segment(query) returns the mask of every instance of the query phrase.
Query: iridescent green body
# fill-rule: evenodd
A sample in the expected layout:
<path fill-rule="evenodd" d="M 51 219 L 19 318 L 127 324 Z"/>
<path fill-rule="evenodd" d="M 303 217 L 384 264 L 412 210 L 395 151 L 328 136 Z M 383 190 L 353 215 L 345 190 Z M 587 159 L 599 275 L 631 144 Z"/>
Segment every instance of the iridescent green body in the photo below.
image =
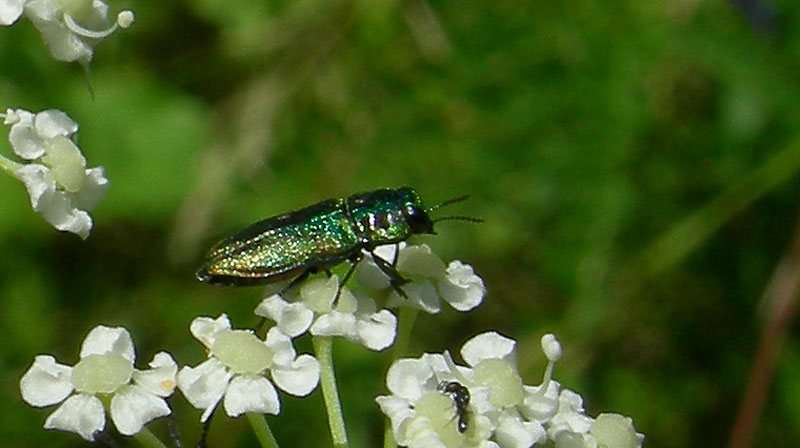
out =
<path fill-rule="evenodd" d="M 396 189 L 383 189 L 356 194 L 345 198 L 327 200 L 293 212 L 265 219 L 220 242 L 211 249 L 197 275 L 201 281 L 226 285 L 245 285 L 269 283 L 297 275 L 329 268 L 346 260 L 357 262 L 365 251 L 372 252 L 376 246 L 404 241 L 414 234 L 433 233 L 433 224 L 416 191 L 411 188 L 405 187 Z M 397 283 L 399 278 L 390 266 L 378 262 L 380 266 Z"/>

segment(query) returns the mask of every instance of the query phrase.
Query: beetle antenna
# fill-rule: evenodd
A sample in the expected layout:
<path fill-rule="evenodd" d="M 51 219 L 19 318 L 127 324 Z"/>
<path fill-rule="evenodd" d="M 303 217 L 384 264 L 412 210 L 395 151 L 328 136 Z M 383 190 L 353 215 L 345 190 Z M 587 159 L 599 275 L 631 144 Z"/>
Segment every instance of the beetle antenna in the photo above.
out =
<path fill-rule="evenodd" d="M 460 202 L 462 202 L 468 199 L 470 195 L 465 195 L 458 197 L 447 200 L 431 207 L 426 210 L 426 212 L 430 212 L 445 206 Z"/>
<path fill-rule="evenodd" d="M 465 216 L 445 216 L 447 217 L 442 217 L 432 220 L 433 223 L 450 220 L 461 221 L 475 223 L 482 223 L 485 221 L 482 219 L 473 217 Z"/>

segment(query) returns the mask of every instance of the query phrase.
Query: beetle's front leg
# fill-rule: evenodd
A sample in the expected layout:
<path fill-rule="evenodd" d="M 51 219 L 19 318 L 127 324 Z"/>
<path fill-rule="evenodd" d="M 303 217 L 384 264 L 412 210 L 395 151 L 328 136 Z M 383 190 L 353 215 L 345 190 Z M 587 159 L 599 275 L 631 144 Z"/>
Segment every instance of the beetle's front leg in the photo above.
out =
<path fill-rule="evenodd" d="M 374 251 L 369 251 L 380 270 L 389 277 L 390 285 L 396 292 L 408 300 L 408 297 L 404 291 L 399 287 L 411 281 L 403 277 L 391 263 L 377 255 Z"/>

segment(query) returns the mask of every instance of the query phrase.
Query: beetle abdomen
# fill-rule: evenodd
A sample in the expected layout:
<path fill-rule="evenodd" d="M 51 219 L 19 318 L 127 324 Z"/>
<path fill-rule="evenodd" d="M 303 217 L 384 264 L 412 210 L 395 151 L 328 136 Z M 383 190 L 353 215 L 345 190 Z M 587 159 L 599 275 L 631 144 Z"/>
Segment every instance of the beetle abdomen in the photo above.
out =
<path fill-rule="evenodd" d="M 211 249 L 204 264 L 197 274 L 198 278 L 211 283 L 236 285 L 245 284 L 272 283 L 314 267 L 321 268 L 338 263 L 350 257 L 353 252 L 359 248 L 359 243 L 341 200 L 329 200 L 292 213 L 263 220 L 224 240 Z"/>

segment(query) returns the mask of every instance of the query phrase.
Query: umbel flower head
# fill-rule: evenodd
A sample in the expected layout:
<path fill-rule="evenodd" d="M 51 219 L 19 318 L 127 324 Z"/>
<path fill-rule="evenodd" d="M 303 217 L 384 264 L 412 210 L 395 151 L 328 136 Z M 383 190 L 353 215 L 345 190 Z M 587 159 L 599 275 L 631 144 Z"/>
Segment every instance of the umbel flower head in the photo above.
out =
<path fill-rule="evenodd" d="M 23 14 L 31 20 L 36 28 L 40 31 L 52 54 L 55 59 L 68 62 L 77 61 L 87 65 L 91 60 L 93 53 L 92 45 L 111 35 L 119 28 L 127 28 L 134 22 L 134 15 L 132 11 L 124 10 L 117 15 L 115 23 L 108 27 L 108 6 L 100 0 L 0 0 L 0 25 L 11 25 Z"/>
<path fill-rule="evenodd" d="M 11 127 L 8 139 L 16 155 L 29 163 L 15 164 L 14 175 L 25 184 L 33 208 L 58 230 L 72 232 L 84 239 L 88 237 L 93 224 L 89 212 L 103 196 L 108 186 L 103 167 L 86 168 L 86 160 L 72 138 L 79 126 L 63 112 L 58 110 L 47 110 L 36 114 L 20 109 L 9 109 L 0 116 L 4 119 L 3 123 Z"/>
<path fill-rule="evenodd" d="M 402 242 L 397 245 L 386 245 L 376 248 L 375 254 L 387 261 L 394 261 L 397 271 L 409 282 L 401 286 L 404 296 L 391 286 L 389 279 L 370 256 L 356 268 L 355 278 L 374 297 L 383 296 L 390 307 L 410 307 L 434 314 L 440 312 L 442 299 L 457 311 L 467 312 L 481 304 L 486 293 L 483 281 L 473 270 L 471 266 L 455 259 L 446 265 L 426 244 L 412 245 Z"/>
<path fill-rule="evenodd" d="M 320 368 L 317 359 L 307 354 L 297 356 L 290 339 L 276 327 L 269 329 L 265 340 L 260 340 L 251 330 L 233 330 L 227 316 L 223 314 L 216 319 L 198 317 L 191 323 L 190 332 L 208 349 L 208 359 L 196 367 L 183 367 L 177 375 L 178 386 L 190 403 L 197 408 L 204 410 L 200 420 L 206 422 L 222 399 L 227 416 L 237 417 L 245 413 L 267 413 L 277 415 L 280 410 L 280 402 L 273 383 L 290 395 L 303 396 L 310 394 L 316 387 L 319 381 Z"/>
<path fill-rule="evenodd" d="M 363 345 L 369 349 L 378 351 L 389 347 L 395 339 L 397 326 L 397 317 L 387 309 L 378 310 L 375 301 L 360 291 L 352 291 L 345 287 L 339 288 L 338 276 L 334 275 L 329 278 L 316 277 L 308 279 L 296 288 L 289 289 L 286 301 L 278 294 L 269 295 L 257 307 L 254 314 L 274 320 L 280 329 L 291 336 L 297 336 L 307 331 L 316 336 L 338 336 Z"/>
<path fill-rule="evenodd" d="M 381 409 L 390 419 L 394 437 L 398 444 L 412 448 L 476 447 L 485 448 L 525 448 L 551 441 L 558 447 L 593 448 L 604 447 L 639 448 L 644 436 L 635 432 L 631 419 L 615 414 L 601 414 L 596 420 L 585 414 L 581 397 L 551 379 L 553 365 L 561 356 L 561 346 L 551 334 L 542 337 L 542 347 L 548 360 L 543 382 L 538 386 L 524 385 L 517 371 L 515 341 L 493 332 L 476 335 L 463 345 L 460 353 L 468 366 L 457 366 L 448 353 L 424 355 L 416 359 L 401 359 L 393 363 L 387 374 L 387 385 L 392 395 L 375 398 Z M 441 385 L 458 384 L 458 389 L 446 389 Z M 459 390 L 459 396 L 455 396 L 453 390 Z"/>
<path fill-rule="evenodd" d="M 356 290 L 340 285 L 338 277 L 334 275 L 327 279 L 319 277 L 310 278 L 285 292 L 284 297 L 278 294 L 270 294 L 256 307 L 255 314 L 275 321 L 284 333 L 295 336 L 308 332 L 315 336 L 339 336 L 377 351 L 387 349 L 395 340 L 397 328 L 397 317 L 389 310 L 381 307 L 380 303 L 387 307 L 404 306 L 432 313 L 439 313 L 442 299 L 458 311 L 468 311 L 478 306 L 482 301 L 486 292 L 482 279 L 474 273 L 472 267 L 459 261 L 453 261 L 448 266 L 425 245 L 400 244 L 380 246 L 375 251 L 377 256 L 396 266 L 399 273 L 409 281 L 401 286 L 404 296 L 393 288 L 387 276 L 375 263 L 369 254 L 365 254 L 365 259 L 357 266 L 355 276 L 361 288 Z M 392 262 L 397 252 L 397 262 Z"/>
<path fill-rule="evenodd" d="M 139 432 L 145 424 L 156 418 L 170 414 L 171 410 L 164 399 L 174 392 L 177 365 L 167 352 L 158 352 L 150 363 L 150 369 L 141 371 L 134 367 L 134 348 L 129 332 L 123 328 L 99 326 L 91 330 L 82 344 L 79 363 L 71 367 L 57 363 L 53 357 L 48 355 L 39 355 L 20 381 L 20 388 L 23 400 L 32 406 L 44 407 L 62 403 L 45 421 L 44 428 L 75 432 L 88 441 L 93 441 L 95 434 L 105 428 L 105 409 L 109 410 L 113 422 L 121 434 L 130 436 Z"/>

